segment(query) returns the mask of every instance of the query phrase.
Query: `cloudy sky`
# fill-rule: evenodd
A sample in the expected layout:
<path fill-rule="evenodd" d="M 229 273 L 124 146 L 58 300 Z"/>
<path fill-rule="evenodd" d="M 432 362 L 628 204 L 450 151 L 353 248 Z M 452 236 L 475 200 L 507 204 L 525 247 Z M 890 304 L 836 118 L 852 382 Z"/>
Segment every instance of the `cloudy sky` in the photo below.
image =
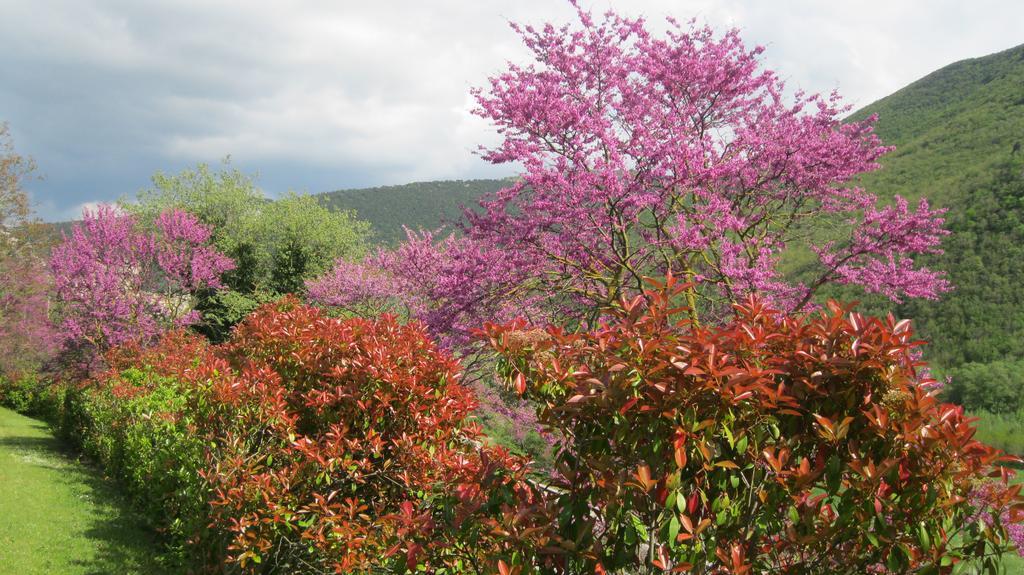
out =
<path fill-rule="evenodd" d="M 491 167 L 472 154 L 477 145 L 495 139 L 489 125 L 470 115 L 469 88 L 480 85 L 510 60 L 524 62 L 526 56 L 508 22 L 570 21 L 573 12 L 565 0 L 294 1 L 214 0 L 0 0 L 0 121 L 8 121 L 18 150 L 34 157 L 45 179 L 28 186 L 44 219 L 76 217 L 84 204 L 115 199 L 146 187 L 154 171 L 177 171 L 200 162 L 215 163 L 229 154 L 234 165 L 257 176 L 269 196 L 290 190 L 314 192 L 415 181 L 511 175 L 508 167 Z M 644 15 L 659 27 L 665 15 L 740 28 L 748 43 L 766 46 L 765 65 L 780 72 L 790 86 L 812 91 L 839 89 L 848 102 L 859 108 L 946 64 L 1024 44 L 1024 3 L 1017 0 L 863 0 L 859 2 L 736 0 L 581 0 L 581 4 L 601 13 L 610 7 L 629 15 Z"/>

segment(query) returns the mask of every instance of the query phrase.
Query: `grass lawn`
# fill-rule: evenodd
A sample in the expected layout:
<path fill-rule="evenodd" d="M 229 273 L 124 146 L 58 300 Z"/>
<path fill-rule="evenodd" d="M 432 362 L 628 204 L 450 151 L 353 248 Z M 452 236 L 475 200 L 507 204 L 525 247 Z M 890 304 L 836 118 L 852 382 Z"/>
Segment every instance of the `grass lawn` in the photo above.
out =
<path fill-rule="evenodd" d="M 92 469 L 70 458 L 45 424 L 0 407 L 0 575 L 64 574 L 69 575 L 136 574 L 158 574 L 163 572 L 154 559 L 156 548 L 150 534 L 124 504 L 112 485 Z"/>

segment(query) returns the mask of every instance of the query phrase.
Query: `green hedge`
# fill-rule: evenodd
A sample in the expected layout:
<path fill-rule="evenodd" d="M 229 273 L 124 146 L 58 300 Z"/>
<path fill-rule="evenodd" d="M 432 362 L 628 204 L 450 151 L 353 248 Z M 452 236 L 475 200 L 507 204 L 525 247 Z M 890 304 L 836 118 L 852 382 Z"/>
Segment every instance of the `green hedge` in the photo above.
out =
<path fill-rule="evenodd" d="M 82 386 L 48 382 L 37 377 L 26 377 L 16 380 L 0 379 L 0 404 L 48 422 L 62 439 L 99 465 L 107 475 L 119 481 L 126 494 L 151 527 L 163 535 L 169 551 L 162 558 L 170 567 L 183 570 L 206 564 L 207 557 L 191 546 L 186 553 L 186 543 L 207 530 L 209 519 L 208 489 L 201 473 L 206 467 L 206 448 L 195 428 L 192 413 L 199 389 L 182 387 L 176 380 L 156 375 L 145 367 L 127 369 L 103 385 Z"/>

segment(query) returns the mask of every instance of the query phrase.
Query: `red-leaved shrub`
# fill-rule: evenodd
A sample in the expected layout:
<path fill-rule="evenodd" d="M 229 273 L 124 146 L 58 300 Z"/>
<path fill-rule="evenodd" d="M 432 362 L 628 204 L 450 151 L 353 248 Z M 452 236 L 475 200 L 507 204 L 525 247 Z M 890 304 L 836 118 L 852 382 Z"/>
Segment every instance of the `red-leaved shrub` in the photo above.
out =
<path fill-rule="evenodd" d="M 438 350 L 418 324 L 404 325 L 387 316 L 374 320 L 332 318 L 289 297 L 258 310 L 236 329 L 229 343 L 214 349 L 190 377 L 199 382 L 210 382 L 214 401 L 230 406 L 210 437 L 221 445 L 205 476 L 213 489 L 213 525 L 232 534 L 231 559 L 245 569 L 281 572 L 365 572 L 373 568 L 436 570 L 458 564 L 494 567 L 504 539 L 494 533 L 499 522 L 482 520 L 531 502 L 534 492 L 524 480 L 525 463 L 502 450 L 482 445 L 478 428 L 469 417 L 476 404 L 471 392 L 459 384 L 460 366 L 448 353 Z"/>
<path fill-rule="evenodd" d="M 380 569 L 398 573 L 406 570 L 495 572 L 502 562 L 546 544 L 544 524 L 550 524 L 535 487 L 526 479 L 527 462 L 487 443 L 470 415 L 477 405 L 471 392 L 460 384 L 460 365 L 451 355 L 437 348 L 419 324 L 402 324 L 390 316 L 372 320 L 332 318 L 290 296 L 256 310 L 223 345 L 211 345 L 198 336 L 181 330 L 165 333 L 153 346 L 129 343 L 106 354 L 107 370 L 70 389 L 61 427 L 112 474 L 124 480 L 126 489 L 156 526 L 168 534 L 172 552 L 190 569 L 208 572 L 283 573 L 363 573 Z"/>
<path fill-rule="evenodd" d="M 689 315 L 671 306 L 686 288 L 671 280 L 622 305 L 598 330 L 573 334 L 557 328 L 529 329 L 521 322 L 485 328 L 491 344 L 503 357 L 511 386 L 538 404 L 539 420 L 559 436 L 553 496 L 546 502 L 556 520 L 555 546 L 572 572 L 795 573 L 947 573 L 964 560 L 994 564 L 1009 545 L 1004 520 L 1021 520 L 1020 485 L 989 490 L 990 505 L 1005 512 L 986 515 L 967 498 L 984 477 L 996 477 L 1005 482 L 1009 472 L 997 466 L 1008 458 L 975 440 L 972 423 L 959 407 L 940 403 L 911 352 L 917 346 L 909 322 L 865 317 L 834 304 L 816 316 L 786 316 L 753 299 L 735 307 L 736 319 L 722 327 L 701 327 L 677 318 Z"/>

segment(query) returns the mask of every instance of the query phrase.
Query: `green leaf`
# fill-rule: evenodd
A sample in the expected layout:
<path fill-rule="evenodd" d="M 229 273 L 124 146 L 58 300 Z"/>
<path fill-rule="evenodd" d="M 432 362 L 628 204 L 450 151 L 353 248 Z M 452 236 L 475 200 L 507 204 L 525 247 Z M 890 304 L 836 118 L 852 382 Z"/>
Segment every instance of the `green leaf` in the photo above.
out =
<path fill-rule="evenodd" d="M 668 541 L 670 546 L 674 548 L 676 543 L 676 539 L 679 533 L 680 529 L 680 522 L 677 516 L 673 513 L 669 522 L 668 529 Z"/>
<path fill-rule="evenodd" d="M 632 525 L 640 539 L 646 543 L 649 539 L 649 535 L 645 526 L 639 516 L 635 514 L 630 514 Z"/>
<path fill-rule="evenodd" d="M 736 452 L 741 454 L 746 452 L 748 446 L 749 440 L 748 442 L 748 437 L 745 433 L 737 442 L 735 448 Z"/>
<path fill-rule="evenodd" d="M 899 547 L 895 547 L 889 554 L 887 558 L 886 564 L 889 570 L 895 573 L 901 572 L 901 560 L 900 554 L 895 551 Z"/>
<path fill-rule="evenodd" d="M 840 459 L 837 455 L 832 455 L 829 459 L 826 464 L 825 474 L 826 484 L 828 491 L 834 493 L 838 492 L 841 485 L 842 475 L 842 463 Z"/>

